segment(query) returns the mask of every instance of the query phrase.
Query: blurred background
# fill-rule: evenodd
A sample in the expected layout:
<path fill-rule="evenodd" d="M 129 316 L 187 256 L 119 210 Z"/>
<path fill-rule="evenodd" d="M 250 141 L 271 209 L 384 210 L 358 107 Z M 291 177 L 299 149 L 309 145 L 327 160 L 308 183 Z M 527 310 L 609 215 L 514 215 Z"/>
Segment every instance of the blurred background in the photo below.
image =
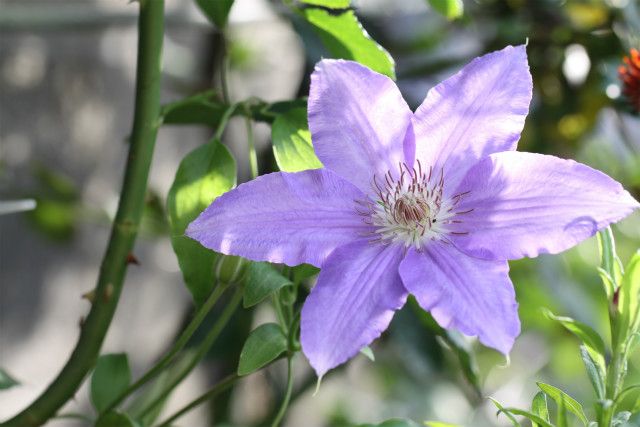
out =
<path fill-rule="evenodd" d="M 9 417 L 32 401 L 58 373 L 76 342 L 79 322 L 90 306 L 80 297 L 94 286 L 116 206 L 133 112 L 137 6 L 122 0 L 70 1 L 1 0 L 0 11 L 0 200 L 36 199 L 35 211 L 0 215 L 0 366 L 21 384 L 0 393 L 0 420 Z M 394 57 L 400 90 L 414 109 L 429 89 L 478 55 L 512 44 L 528 43 L 529 62 L 534 79 L 534 97 L 519 149 L 576 159 L 611 174 L 640 200 L 640 121 L 623 97 L 617 69 L 625 55 L 640 44 L 640 2 L 629 0 L 464 0 L 464 16 L 452 22 L 430 8 L 426 0 L 353 0 L 354 9 L 368 33 Z M 509 426 L 505 418 L 496 419 L 494 405 L 476 395 L 454 354 L 435 336 L 428 319 L 408 306 L 397 314 L 388 332 L 372 346 L 375 363 L 361 355 L 326 377 L 318 394 L 313 396 L 315 380 L 304 357 L 296 358 L 296 391 L 285 425 L 312 427 L 378 422 L 391 417 L 444 421 L 470 427 Z M 468 340 L 477 357 L 477 381 L 484 396 L 492 396 L 508 406 L 528 407 L 539 380 L 564 388 L 592 411 L 593 396 L 580 357 L 577 340 L 542 314 L 541 307 L 581 320 L 608 337 L 603 291 L 596 268 L 599 262 L 595 237 L 564 254 L 510 263 L 520 307 L 523 335 L 517 340 L 509 363 L 497 353 Z M 171 343 L 193 309 L 170 244 L 164 204 L 180 159 L 211 136 L 212 130 L 197 126 L 173 126 L 160 129 L 152 167 L 143 227 L 134 251 L 141 265 L 130 267 L 116 318 L 109 331 L 104 352 L 127 352 L 135 377 L 148 368 Z M 306 95 L 312 65 L 326 54 L 312 29 L 275 0 L 235 0 L 228 26 L 231 99 L 257 97 L 271 102 Z M 217 85 L 222 39 L 191 1 L 167 0 L 167 24 L 163 65 L 163 99 L 166 103 Z M 241 381 L 230 394 L 181 418 L 180 426 L 206 426 L 214 420 L 238 426 L 259 425 L 274 414 L 284 387 L 284 365 L 279 363 Z M 235 366 L 240 348 L 250 328 L 274 316 L 264 304 L 252 312 L 240 309 L 209 358 L 172 395 L 165 411 L 180 408 Z M 223 139 L 238 160 L 239 182 L 249 179 L 246 136 L 243 119 L 233 119 Z M 613 227 L 623 263 L 640 244 L 640 213 L 636 213 Z M 262 173 L 274 169 L 268 125 L 258 124 L 254 128 Z M 64 411 L 91 412 L 86 384 Z M 629 381 L 640 381 L 640 353 L 635 352 Z M 52 420 L 51 426 L 83 425 L 82 421 Z"/>

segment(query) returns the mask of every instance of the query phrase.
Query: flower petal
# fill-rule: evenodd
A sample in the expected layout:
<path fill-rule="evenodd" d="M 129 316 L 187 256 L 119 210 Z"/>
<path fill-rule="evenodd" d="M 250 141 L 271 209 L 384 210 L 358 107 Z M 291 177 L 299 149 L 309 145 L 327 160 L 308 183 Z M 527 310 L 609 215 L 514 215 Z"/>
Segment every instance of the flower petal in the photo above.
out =
<path fill-rule="evenodd" d="M 504 152 L 490 155 L 480 161 L 469 171 L 456 192 L 471 191 L 455 208 L 459 212 L 473 210 L 458 216 L 457 232 L 468 233 L 464 235 L 454 235 L 452 239 L 455 245 L 467 254 L 486 259 L 502 260 L 536 256 L 541 253 L 556 253 L 566 250 L 611 223 L 622 219 L 640 206 L 620 184 L 601 172 L 571 160 L 565 160 L 552 156 L 520 152 Z"/>
<path fill-rule="evenodd" d="M 398 170 L 398 162 L 405 162 L 404 152 L 408 153 L 410 161 L 413 157 L 415 148 L 412 132 L 407 138 L 412 113 L 393 81 L 388 77 L 373 71 L 355 62 L 342 60 L 323 60 L 318 63 L 311 77 L 311 84 L 308 102 L 308 114 L 309 126 L 315 151 L 324 166 L 350 181 L 364 191 L 369 191 L 372 186 L 372 176 L 377 173 L 382 176 L 389 170 L 394 171 Z"/>
<path fill-rule="evenodd" d="M 327 256 L 337 247 L 354 240 L 360 239 L 363 233 L 371 232 L 370 227 L 363 222 L 363 218 L 357 214 L 355 200 L 363 199 L 365 195 L 353 185 L 331 172 L 322 169 L 292 173 L 283 172 L 264 175 L 242 185 L 218 198 L 187 228 L 186 235 L 200 242 L 204 247 L 226 254 L 242 256 L 252 260 L 267 261 L 292 265 L 307 263 L 320 267 Z"/>
<path fill-rule="evenodd" d="M 398 274 L 398 267 L 404 250 L 398 245 L 373 244 L 366 240 L 361 240 L 336 249 L 328 258 L 321 271 L 316 285 L 312 290 L 303 307 L 301 317 L 301 342 L 303 351 L 318 375 L 321 376 L 329 370 L 343 363 L 379 336 L 388 326 L 395 311 L 404 305 L 407 293 Z"/>
<path fill-rule="evenodd" d="M 436 321 L 444 328 L 454 328 L 467 335 L 478 336 L 480 342 L 503 353 L 508 354 L 520 329 L 514 290 L 508 274 L 509 267 L 507 261 L 489 261 L 472 258 L 460 252 L 454 246 L 438 243 L 432 243 L 418 252 L 412 247 L 400 265 L 399 271 L 404 285 L 410 293 L 414 295 L 423 309 L 430 311 Z"/>
<path fill-rule="evenodd" d="M 424 167 L 432 166 L 437 173 L 444 167 L 444 177 L 450 188 L 455 188 L 464 174 L 479 158 L 492 153 L 515 149 L 523 127 L 532 95 L 532 79 L 529 71 L 525 46 L 510 47 L 476 58 L 459 72 L 430 90 L 425 100 L 415 113 L 414 122 L 416 141 L 416 158 L 422 162 Z"/>

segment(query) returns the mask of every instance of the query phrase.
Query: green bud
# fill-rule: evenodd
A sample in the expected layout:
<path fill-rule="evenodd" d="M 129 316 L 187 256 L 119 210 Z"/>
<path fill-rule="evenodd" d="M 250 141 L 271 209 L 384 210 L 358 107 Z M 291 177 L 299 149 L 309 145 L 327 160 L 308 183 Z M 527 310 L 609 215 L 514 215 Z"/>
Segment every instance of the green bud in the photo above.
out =
<path fill-rule="evenodd" d="M 222 255 L 217 259 L 214 271 L 215 278 L 222 283 L 229 284 L 238 282 L 243 275 L 247 262 L 244 258 L 237 256 L 228 256 Z"/>

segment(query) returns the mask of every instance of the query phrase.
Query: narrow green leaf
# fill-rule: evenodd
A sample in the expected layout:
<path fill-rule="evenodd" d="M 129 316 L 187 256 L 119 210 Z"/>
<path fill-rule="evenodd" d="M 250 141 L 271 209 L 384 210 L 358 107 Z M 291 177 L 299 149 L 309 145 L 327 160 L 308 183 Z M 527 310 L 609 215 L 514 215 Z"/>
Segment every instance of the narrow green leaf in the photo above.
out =
<path fill-rule="evenodd" d="M 324 7 L 334 9 L 345 9 L 350 7 L 350 0 L 300 0 L 301 2 L 306 4 Z"/>
<path fill-rule="evenodd" d="M 567 418 L 566 401 L 563 395 L 557 402 L 556 427 L 569 427 Z"/>
<path fill-rule="evenodd" d="M 537 382 L 538 387 L 557 403 L 558 407 L 563 406 L 575 415 L 586 425 L 588 421 L 584 412 L 582 405 L 566 393 L 563 391 L 553 386 L 541 382 Z"/>
<path fill-rule="evenodd" d="M 19 382 L 14 379 L 7 371 L 1 368 L 0 369 L 0 390 L 3 390 L 8 389 L 17 385 L 19 385 Z"/>
<path fill-rule="evenodd" d="M 171 242 L 176 255 L 187 287 L 191 293 L 197 305 L 201 304 L 210 293 L 214 284 L 214 266 L 217 259 L 220 255 L 203 247 L 197 242 L 184 236 L 187 225 L 197 217 L 214 199 L 232 188 L 236 181 L 236 166 L 233 158 L 227 149 L 218 140 L 214 140 L 197 148 L 188 154 L 181 162 L 167 198 L 167 208 L 171 230 Z"/>
<path fill-rule="evenodd" d="M 285 286 L 292 285 L 292 283 L 270 264 L 266 262 L 252 262 L 246 268 L 244 283 L 243 306 L 247 308 L 257 304 L 273 293 Z"/>
<path fill-rule="evenodd" d="M 365 31 L 352 10 L 348 10 L 336 15 L 320 8 L 307 8 L 301 11 L 307 21 L 312 24 L 327 50 L 333 57 L 357 61 L 376 71 L 395 79 L 394 61 L 387 51 L 375 42 Z"/>
<path fill-rule="evenodd" d="M 122 413 L 114 411 L 110 411 L 105 414 L 101 415 L 95 423 L 95 427 L 140 427 L 140 425 L 132 419 L 129 415 Z"/>
<path fill-rule="evenodd" d="M 501 410 L 505 413 L 509 413 L 515 415 L 519 415 L 524 417 L 541 427 L 554 427 L 552 424 L 543 418 L 531 412 L 524 410 L 516 408 L 504 408 Z"/>
<path fill-rule="evenodd" d="M 587 372 L 589 378 L 591 382 L 597 397 L 601 400 L 605 398 L 605 372 L 600 367 L 593 359 L 588 349 L 583 344 L 580 347 L 581 356 Z"/>
<path fill-rule="evenodd" d="M 637 332 L 640 325 L 640 308 L 639 304 L 640 292 L 640 250 L 634 254 L 626 267 L 619 291 L 618 307 L 619 307 L 621 326 L 625 331 L 627 337 Z"/>
<path fill-rule="evenodd" d="M 247 375 L 260 369 L 270 363 L 287 350 L 287 339 L 279 325 L 274 323 L 268 323 L 260 326 L 251 332 L 242 349 L 237 372 L 241 376 Z"/>
<path fill-rule="evenodd" d="M 615 242 L 611 228 L 608 227 L 598 232 L 597 237 L 599 246 L 599 250 L 601 258 L 601 267 L 607 273 L 613 287 L 609 288 L 607 283 L 605 283 L 605 289 L 610 300 L 612 298 L 613 294 L 621 282 L 622 276 L 622 265 L 615 248 Z"/>
<path fill-rule="evenodd" d="M 130 385 L 131 375 L 127 355 L 123 353 L 118 354 L 107 354 L 99 357 L 91 379 L 90 392 L 92 404 L 99 414 L 103 411 Z"/>
<path fill-rule="evenodd" d="M 356 427 L 419 427 L 416 423 L 410 420 L 406 419 L 401 419 L 396 418 L 388 420 L 378 424 L 361 424 Z"/>
<path fill-rule="evenodd" d="M 482 395 L 479 368 L 477 362 L 476 357 L 470 344 L 458 331 L 439 328 L 439 336 L 453 352 L 457 357 L 465 377 L 469 383 L 480 397 Z"/>
<path fill-rule="evenodd" d="M 551 311 L 545 309 L 544 312 L 546 316 L 550 319 L 558 322 L 582 341 L 595 363 L 602 372 L 606 372 L 605 357 L 604 359 L 605 349 L 604 342 L 598 333 L 592 328 L 585 324 L 568 317 L 558 316 L 554 315 Z"/>
<path fill-rule="evenodd" d="M 220 122 L 228 106 L 218 99 L 215 91 L 211 90 L 205 92 L 199 93 L 181 100 L 164 105 L 161 110 L 162 124 L 201 124 L 216 128 Z"/>
<path fill-rule="evenodd" d="M 235 0 L 196 0 L 196 3 L 207 17 L 217 28 L 222 29 L 226 27 L 230 10 Z"/>
<path fill-rule="evenodd" d="M 288 172 L 295 172 L 310 169 L 322 168 L 322 164 L 316 156 L 311 141 L 311 135 L 308 129 L 306 109 L 302 109 L 298 108 L 278 116 L 274 121 L 272 127 L 272 139 L 274 155 L 277 163 L 280 170 Z"/>
<path fill-rule="evenodd" d="M 550 417 L 548 409 L 547 399 L 546 394 L 542 392 L 539 392 L 534 396 L 531 407 L 531 411 L 534 415 L 538 416 L 547 422 L 550 422 Z M 534 427 L 536 427 L 535 424 L 534 422 Z"/>
<path fill-rule="evenodd" d="M 496 414 L 497 418 L 501 413 L 503 414 L 508 418 L 514 427 L 521 427 L 520 423 L 517 420 L 510 412 L 505 410 L 505 409 L 498 401 L 491 397 L 487 398 L 496 406 L 498 410 Z"/>
<path fill-rule="evenodd" d="M 362 354 L 370 360 L 370 361 L 375 362 L 375 356 L 372 350 L 369 346 L 364 346 L 360 351 L 361 355 Z"/>
<path fill-rule="evenodd" d="M 428 0 L 432 8 L 450 20 L 457 18 L 463 15 L 464 10 L 464 6 L 462 0 Z"/>

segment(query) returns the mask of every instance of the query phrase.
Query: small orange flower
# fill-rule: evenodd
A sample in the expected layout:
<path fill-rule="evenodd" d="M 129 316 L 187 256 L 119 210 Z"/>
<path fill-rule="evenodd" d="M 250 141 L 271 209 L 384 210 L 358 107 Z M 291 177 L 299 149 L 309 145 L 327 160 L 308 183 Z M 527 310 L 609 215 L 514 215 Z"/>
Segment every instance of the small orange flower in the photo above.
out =
<path fill-rule="evenodd" d="M 632 48 L 629 56 L 625 56 L 623 60 L 625 65 L 621 65 L 618 70 L 619 76 L 623 84 L 623 92 L 631 102 L 632 107 L 636 112 L 640 112 L 640 51 Z"/>

